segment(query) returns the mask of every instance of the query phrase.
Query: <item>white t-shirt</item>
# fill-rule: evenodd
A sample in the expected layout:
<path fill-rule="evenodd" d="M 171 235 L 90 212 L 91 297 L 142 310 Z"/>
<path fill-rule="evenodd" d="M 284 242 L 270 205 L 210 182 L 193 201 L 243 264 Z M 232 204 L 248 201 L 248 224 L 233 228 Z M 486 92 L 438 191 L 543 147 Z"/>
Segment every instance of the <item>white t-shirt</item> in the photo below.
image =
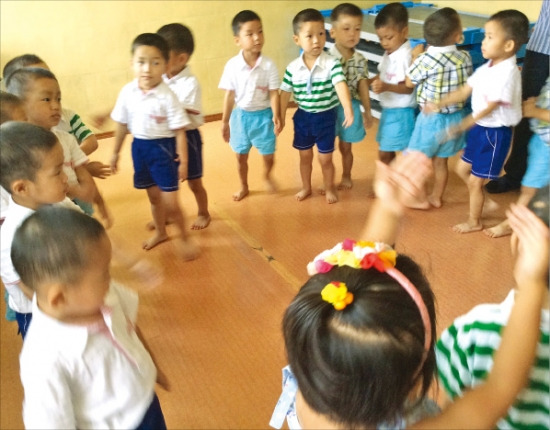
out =
<path fill-rule="evenodd" d="M 4 220 L 6 216 L 8 211 L 8 207 L 10 199 L 10 193 L 0 186 L 0 220 Z"/>
<path fill-rule="evenodd" d="M 186 66 L 181 72 L 169 79 L 165 74 L 163 77 L 165 82 L 176 95 L 184 109 L 199 112 L 197 114 L 186 112 L 191 123 L 186 129 L 196 129 L 205 123 L 202 113 L 201 89 L 198 80 L 191 72 L 190 66 Z"/>
<path fill-rule="evenodd" d="M 491 60 L 481 66 L 468 78 L 467 83 L 472 89 L 471 103 L 474 116 L 487 107 L 488 102 L 499 102 L 499 106 L 489 115 L 475 122 L 478 124 L 487 127 L 515 126 L 522 119 L 522 111 L 521 74 L 518 68 L 515 55 L 493 66 Z"/>
<path fill-rule="evenodd" d="M 412 59 L 410 42 L 408 40 L 395 51 L 389 55 L 385 52 L 381 61 L 378 66 L 379 77 L 383 82 L 395 85 L 406 81 L 407 71 L 411 64 Z M 416 107 L 416 99 L 414 90 L 411 94 L 400 94 L 388 91 L 378 94 L 379 100 L 382 107 L 387 108 L 393 108 Z"/>
<path fill-rule="evenodd" d="M 78 179 L 74 170 L 75 168 L 86 164 L 89 160 L 85 153 L 81 149 L 75 137 L 67 132 L 53 128 L 52 131 L 57 137 L 63 149 L 64 159 L 63 171 L 67 176 L 69 185 L 74 185 L 78 183 Z"/>
<path fill-rule="evenodd" d="M 253 111 L 262 110 L 270 107 L 270 99 L 269 92 L 275 90 L 279 89 L 280 82 L 277 68 L 273 62 L 268 58 L 263 56 L 259 57 L 254 67 L 250 67 L 245 61 L 241 50 L 238 55 L 230 59 L 225 66 L 218 88 L 225 90 L 235 91 L 235 102 L 238 107 L 247 111 Z"/>
<path fill-rule="evenodd" d="M 189 126 L 191 122 L 174 92 L 163 82 L 147 92 L 143 92 L 138 86 L 138 82 L 135 80 L 123 86 L 110 117 L 118 123 L 126 124 L 133 136 L 142 139 L 153 139 L 171 137 L 176 136 L 174 131 Z"/>
<path fill-rule="evenodd" d="M 33 321 L 28 330 L 20 357 L 21 379 L 24 388 L 23 419 L 26 428 L 55 429 L 69 428 L 74 429 L 99 429 L 103 428 L 120 429 L 136 428 L 141 422 L 154 396 L 156 369 L 150 355 L 137 336 L 134 326 L 137 316 L 138 298 L 136 293 L 113 282 L 104 302 L 103 321 L 92 327 L 63 323 L 43 313 L 38 307 L 35 298 L 33 302 Z"/>

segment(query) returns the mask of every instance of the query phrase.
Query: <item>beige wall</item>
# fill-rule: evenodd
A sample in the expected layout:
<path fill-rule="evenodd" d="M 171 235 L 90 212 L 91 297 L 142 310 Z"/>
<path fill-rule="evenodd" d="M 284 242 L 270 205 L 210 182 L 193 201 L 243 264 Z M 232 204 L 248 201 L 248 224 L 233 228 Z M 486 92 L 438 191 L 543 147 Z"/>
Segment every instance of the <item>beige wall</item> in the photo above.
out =
<path fill-rule="evenodd" d="M 234 44 L 230 28 L 231 18 L 240 10 L 249 8 L 254 10 L 262 17 L 266 36 L 264 53 L 275 61 L 282 73 L 287 64 L 299 53 L 292 40 L 291 20 L 298 11 L 307 7 L 330 9 L 340 2 L 324 0 L 312 1 L 118 1 L 40 1 L 0 0 L 0 67 L 15 56 L 25 53 L 35 53 L 45 60 L 58 77 L 62 88 L 64 104 L 81 114 L 86 122 L 90 114 L 110 108 L 122 86 L 131 79 L 129 46 L 135 35 L 144 32 L 154 32 L 162 25 L 172 22 L 182 22 L 192 29 L 196 43 L 196 49 L 190 63 L 202 86 L 205 115 L 221 112 L 223 94 L 217 87 L 224 63 L 239 50 Z M 479 13 L 490 14 L 499 9 L 515 7 L 522 9 L 531 19 L 536 20 L 542 0 L 523 0 L 519 1 L 440 1 L 435 4 Z M 355 1 L 359 7 L 368 8 L 382 1 Z"/>

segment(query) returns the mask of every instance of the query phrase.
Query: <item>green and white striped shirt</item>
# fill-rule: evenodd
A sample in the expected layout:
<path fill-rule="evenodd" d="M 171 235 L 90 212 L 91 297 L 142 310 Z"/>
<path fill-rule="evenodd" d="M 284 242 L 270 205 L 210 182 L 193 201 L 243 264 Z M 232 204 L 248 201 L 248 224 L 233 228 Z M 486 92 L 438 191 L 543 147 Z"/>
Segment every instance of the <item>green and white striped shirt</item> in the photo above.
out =
<path fill-rule="evenodd" d="M 455 320 L 452 325 L 443 332 L 436 346 L 437 367 L 440 381 L 447 394 L 453 399 L 462 395 L 465 390 L 483 383 L 493 365 L 493 355 L 500 345 L 502 328 L 506 326 L 514 303 L 514 291 L 511 291 L 505 300 L 499 304 L 483 304 L 475 307 L 471 311 Z M 497 429 L 550 429 L 550 349 L 549 342 L 550 320 L 550 310 L 543 310 L 541 314 L 540 337 L 537 349 L 536 361 L 531 370 L 528 385 L 520 394 L 506 416 L 497 423 Z"/>
<path fill-rule="evenodd" d="M 55 128 L 66 132 L 71 134 L 75 136 L 79 144 L 89 136 L 93 135 L 93 133 L 85 124 L 77 113 L 69 109 L 63 108 L 62 113 L 61 121 Z"/>
<path fill-rule="evenodd" d="M 303 56 L 301 56 L 291 62 L 285 71 L 282 83 L 280 89 L 283 91 L 294 93 L 294 99 L 300 108 L 311 113 L 317 113 L 329 110 L 339 105 L 339 100 L 335 89 L 335 85 L 346 80 L 339 60 L 323 51 L 310 71 L 303 61 Z"/>

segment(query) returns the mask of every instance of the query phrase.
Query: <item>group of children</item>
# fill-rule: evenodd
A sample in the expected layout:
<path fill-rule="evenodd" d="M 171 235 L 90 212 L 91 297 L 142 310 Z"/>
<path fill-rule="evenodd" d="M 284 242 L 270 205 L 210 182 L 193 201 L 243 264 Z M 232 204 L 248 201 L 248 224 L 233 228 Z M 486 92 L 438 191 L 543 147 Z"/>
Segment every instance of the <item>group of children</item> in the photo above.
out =
<path fill-rule="evenodd" d="M 312 193 L 313 145 L 317 145 L 327 203 L 337 202 L 337 189 L 351 189 L 352 144 L 361 141 L 371 124 L 369 87 L 379 95 L 383 110 L 378 133 L 380 156 L 374 186 L 376 196 L 361 237 L 375 242 L 346 241 L 319 255 L 307 268 L 311 277 L 286 311 L 283 326 L 290 367 L 286 369 L 285 391 L 277 408 L 274 423 L 289 415 L 289 425 L 314 428 L 406 426 L 431 427 L 489 427 L 505 414 L 527 380 L 539 336 L 540 309 L 547 305 L 548 277 L 548 199 L 532 199 L 543 206 L 541 220 L 522 204 L 509 209 L 506 227 L 514 232 L 512 246 L 517 255 L 514 272 L 519 292 L 512 298 L 502 324 L 507 326 L 486 382 L 441 412 L 425 399 L 436 369 L 434 296 L 415 261 L 392 250 L 404 206 L 440 206 L 447 178 L 447 159 L 465 147 L 462 133 L 471 127 L 459 171 L 470 189 L 470 218 L 454 228 L 460 232 L 480 230 L 484 179 L 498 176 L 510 143 L 510 128 L 522 117 L 515 53 L 527 38 L 528 20 L 518 11 L 502 11 L 489 18 L 482 50 L 489 63 L 472 74 L 471 58 L 455 48 L 463 33 L 458 13 L 446 7 L 426 19 L 425 33 L 429 48 L 411 63 L 413 53 L 407 40 L 407 11 L 399 2 L 386 5 L 376 17 L 375 28 L 385 52 L 377 78 L 369 80 L 367 62 L 356 50 L 362 23 L 362 11 L 348 2 L 332 10 L 333 56 L 325 52 L 326 33 L 323 16 L 315 9 L 303 9 L 293 20 L 294 41 L 304 52 L 286 68 L 281 84 L 274 63 L 261 55 L 264 39 L 260 17 L 249 9 L 236 15 L 231 25 L 240 53 L 226 64 L 220 84 L 225 93 L 221 134 L 237 155 L 241 189 L 232 196 L 237 202 L 248 194 L 248 153 L 254 145 L 264 157 L 267 189 L 276 189 L 272 176 L 276 138 L 283 128 L 291 95 L 299 107 L 294 116 L 294 147 L 299 150 L 302 187 L 295 198 L 302 201 Z M 113 220 L 93 180 L 118 171 L 118 156 L 127 133 L 133 134 L 134 187 L 146 190 L 151 207 L 153 236 L 143 244 L 147 250 L 168 239 L 166 224 L 171 221 L 178 230 L 177 248 L 184 259 L 195 259 L 199 249 L 190 241 L 177 197 L 179 182 L 187 180 L 196 198 L 199 215 L 192 228 L 202 229 L 210 223 L 207 195 L 203 185 L 200 88 L 187 63 L 195 47 L 188 27 L 170 23 L 154 33 L 142 33 L 132 42 L 132 65 L 136 79 L 122 89 L 110 117 L 116 122 L 115 145 L 109 166 L 86 159 L 98 142 L 74 112 L 61 109 L 59 82 L 40 58 L 24 55 L 7 64 L 3 72 L 9 94 L 2 93 L 1 160 L 0 184 L 9 194 L 8 212 L 1 229 L 2 278 L 24 339 L 20 370 L 25 391 L 23 414 L 26 427 L 55 428 L 166 428 L 153 385 L 160 375 L 135 322 L 138 297 L 110 280 L 111 243 L 106 232 Z M 332 156 L 337 135 L 344 169 L 339 187 L 335 187 Z M 464 346 L 443 336 L 436 349 L 443 359 Z M 526 108 L 544 130 L 548 105 Z M 429 197 L 424 190 L 433 165 L 435 184 Z M 464 100 L 472 94 L 472 116 L 464 115 Z M 91 217 L 95 206 L 104 225 Z M 410 153 L 394 160 L 396 150 Z M 415 118 L 416 102 L 422 112 Z"/>

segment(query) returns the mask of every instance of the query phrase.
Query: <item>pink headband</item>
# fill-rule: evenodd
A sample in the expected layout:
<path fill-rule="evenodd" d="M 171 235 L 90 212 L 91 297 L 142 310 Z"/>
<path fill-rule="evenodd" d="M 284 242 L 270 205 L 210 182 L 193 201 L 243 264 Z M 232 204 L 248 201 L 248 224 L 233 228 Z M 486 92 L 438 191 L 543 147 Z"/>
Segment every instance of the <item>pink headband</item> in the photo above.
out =
<path fill-rule="evenodd" d="M 430 349 L 432 330 L 428 311 L 424 302 L 418 290 L 408 279 L 405 275 L 395 268 L 397 253 L 390 246 L 380 242 L 375 242 L 357 241 L 346 239 L 345 241 L 338 244 L 332 249 L 324 251 L 320 254 L 311 262 L 307 266 L 308 274 L 312 276 L 319 273 L 327 273 L 335 266 L 347 266 L 359 269 L 368 269 L 373 267 L 380 272 L 385 272 L 399 283 L 412 298 L 420 312 L 425 330 L 424 349 L 424 355 L 420 367 L 422 367 L 424 361 Z M 326 301 L 332 302 L 323 298 Z"/>

